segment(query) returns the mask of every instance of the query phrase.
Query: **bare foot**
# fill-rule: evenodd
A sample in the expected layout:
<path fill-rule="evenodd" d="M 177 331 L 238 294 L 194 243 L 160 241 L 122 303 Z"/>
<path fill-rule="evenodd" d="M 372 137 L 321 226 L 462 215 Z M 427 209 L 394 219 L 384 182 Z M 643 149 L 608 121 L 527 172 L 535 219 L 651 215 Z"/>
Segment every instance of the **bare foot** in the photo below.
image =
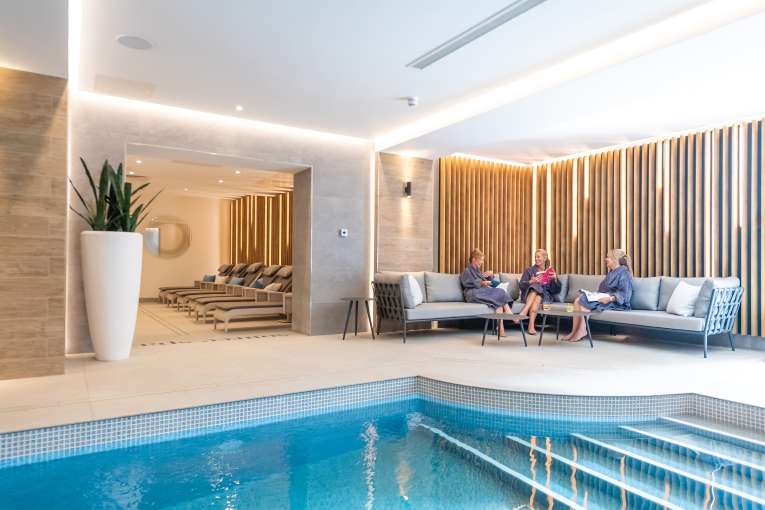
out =
<path fill-rule="evenodd" d="M 531 329 L 527 330 L 527 333 L 531 335 L 536 335 L 537 333 L 538 332 L 534 329 Z"/>
<path fill-rule="evenodd" d="M 561 336 L 561 340 L 566 341 L 571 341 L 571 340 L 573 336 L 573 332 L 569 334 L 562 337 Z"/>
<path fill-rule="evenodd" d="M 581 334 L 576 336 L 572 336 L 571 338 L 564 338 L 563 340 L 568 342 L 572 342 L 573 343 L 582 341 L 586 336 L 586 332 L 585 334 Z"/>

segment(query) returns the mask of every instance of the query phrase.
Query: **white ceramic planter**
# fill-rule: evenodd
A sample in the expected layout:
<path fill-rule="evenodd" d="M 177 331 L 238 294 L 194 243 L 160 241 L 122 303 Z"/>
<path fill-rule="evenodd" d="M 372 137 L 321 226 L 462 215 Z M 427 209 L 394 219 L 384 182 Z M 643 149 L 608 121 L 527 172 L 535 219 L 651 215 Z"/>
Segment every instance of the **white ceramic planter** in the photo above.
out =
<path fill-rule="evenodd" d="M 142 235 L 138 233 L 90 231 L 82 231 L 81 236 L 81 257 L 84 289 L 90 333 L 97 360 L 112 361 L 127 359 L 131 351 L 136 322 L 141 278 L 142 248 Z"/>

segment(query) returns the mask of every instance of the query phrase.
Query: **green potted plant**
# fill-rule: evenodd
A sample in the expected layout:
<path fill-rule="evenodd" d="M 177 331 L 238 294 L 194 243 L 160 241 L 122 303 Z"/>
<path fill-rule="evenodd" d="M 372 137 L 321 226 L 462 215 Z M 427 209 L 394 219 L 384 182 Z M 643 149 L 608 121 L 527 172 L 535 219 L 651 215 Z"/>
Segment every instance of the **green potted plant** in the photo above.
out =
<path fill-rule="evenodd" d="M 80 158 L 92 193 L 92 200 L 87 200 L 70 179 L 70 184 L 81 205 L 81 210 L 70 208 L 87 223 L 90 229 L 81 232 L 81 258 L 85 296 L 90 334 L 97 359 L 107 361 L 126 359 L 130 354 L 135 328 L 140 288 L 142 257 L 142 235 L 134 231 L 146 217 L 148 207 L 156 198 L 159 192 L 145 203 L 140 203 L 142 194 L 149 183 L 133 188 L 131 183 L 126 182 L 121 162 L 115 170 L 107 160 L 103 164 L 97 185 L 85 161 Z"/>

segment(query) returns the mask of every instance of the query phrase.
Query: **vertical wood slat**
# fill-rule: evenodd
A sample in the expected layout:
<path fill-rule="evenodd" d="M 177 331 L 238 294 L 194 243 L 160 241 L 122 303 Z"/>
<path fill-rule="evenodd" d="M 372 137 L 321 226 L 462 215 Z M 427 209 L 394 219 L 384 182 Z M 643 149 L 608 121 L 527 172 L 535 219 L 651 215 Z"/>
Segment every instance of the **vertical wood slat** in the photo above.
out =
<path fill-rule="evenodd" d="M 262 262 L 266 264 L 278 264 L 287 265 L 292 264 L 292 192 L 287 192 L 274 197 L 256 196 L 246 196 L 231 201 L 229 206 L 231 263 L 242 263 Z"/>
<path fill-rule="evenodd" d="M 518 272 L 529 263 L 531 229 L 524 228 L 532 220 L 530 206 L 523 207 L 524 199 L 528 197 L 531 181 L 523 177 L 530 172 L 525 167 L 451 156 L 439 160 L 439 203 L 444 205 L 439 209 L 439 270 L 451 273 L 461 272 L 471 249 L 480 248 L 486 254 L 486 267 L 495 271 Z"/>

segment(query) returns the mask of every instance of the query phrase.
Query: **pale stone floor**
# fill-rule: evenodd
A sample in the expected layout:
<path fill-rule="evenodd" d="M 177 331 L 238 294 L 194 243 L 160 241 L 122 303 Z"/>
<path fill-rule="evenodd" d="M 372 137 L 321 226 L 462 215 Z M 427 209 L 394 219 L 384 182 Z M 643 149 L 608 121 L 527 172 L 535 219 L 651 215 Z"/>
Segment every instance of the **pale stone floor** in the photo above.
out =
<path fill-rule="evenodd" d="M 498 344 L 494 338 L 481 348 L 479 331 L 442 330 L 412 333 L 403 345 L 398 334 L 387 334 L 373 341 L 367 333 L 341 341 L 339 335 L 309 337 L 294 333 L 278 321 L 239 324 L 226 335 L 155 304 L 143 305 L 133 354 L 129 360 L 118 362 L 99 362 L 91 357 L 74 357 L 67 359 L 65 375 L 0 381 L 0 432 L 156 411 L 405 376 L 419 375 L 479 386 L 541 393 L 610 395 L 664 394 L 690 391 L 765 407 L 765 352 L 740 349 L 735 352 L 713 346 L 709 359 L 703 359 L 700 347 L 596 335 L 594 350 L 585 343 L 556 343 L 553 335 L 546 336 L 543 347 L 536 346 L 538 337 L 530 337 L 530 347 L 524 348 L 517 330 Z M 164 323 L 165 331 L 151 321 Z M 151 313 L 160 318 L 150 320 Z"/>

